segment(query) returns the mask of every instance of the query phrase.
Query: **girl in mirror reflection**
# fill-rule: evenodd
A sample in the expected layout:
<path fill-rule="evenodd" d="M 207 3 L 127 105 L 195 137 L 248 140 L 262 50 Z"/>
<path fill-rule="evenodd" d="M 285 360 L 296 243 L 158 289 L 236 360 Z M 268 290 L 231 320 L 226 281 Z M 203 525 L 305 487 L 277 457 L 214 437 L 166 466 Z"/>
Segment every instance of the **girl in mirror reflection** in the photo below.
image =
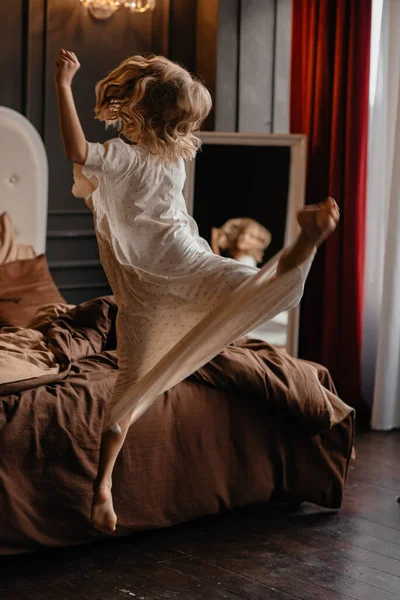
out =
<path fill-rule="evenodd" d="M 201 141 L 195 134 L 210 111 L 212 103 L 208 90 L 184 69 L 162 57 L 134 56 L 124 61 L 96 86 L 95 118 L 118 126 L 124 137 L 102 143 L 87 142 L 78 116 L 72 91 L 72 81 L 81 65 L 73 52 L 61 50 L 57 61 L 56 80 L 61 133 L 67 158 L 77 165 L 75 195 L 84 197 L 93 214 L 100 257 L 118 305 L 116 328 L 119 370 L 113 393 L 105 411 L 97 477 L 95 482 L 91 518 L 95 528 L 108 533 L 115 531 L 117 519 L 112 500 L 112 472 L 129 427 L 152 406 L 160 395 L 190 375 L 234 341 L 264 321 L 298 304 L 302 296 L 304 283 L 317 247 L 336 227 L 340 215 L 333 199 L 304 211 L 299 216 L 300 231 L 297 241 L 260 269 L 214 254 L 206 241 L 199 236 L 197 225 L 187 211 L 183 191 L 186 176 L 185 161 L 195 157 Z M 154 407 L 153 418 L 164 409 L 157 403 Z"/>
<path fill-rule="evenodd" d="M 220 228 L 212 227 L 211 247 L 214 253 L 220 255 L 222 251 L 226 251 L 230 257 L 241 263 L 256 267 L 259 264 L 263 262 L 264 253 L 271 242 L 271 233 L 266 228 L 256 221 L 250 218 L 237 218 L 230 219 Z"/>

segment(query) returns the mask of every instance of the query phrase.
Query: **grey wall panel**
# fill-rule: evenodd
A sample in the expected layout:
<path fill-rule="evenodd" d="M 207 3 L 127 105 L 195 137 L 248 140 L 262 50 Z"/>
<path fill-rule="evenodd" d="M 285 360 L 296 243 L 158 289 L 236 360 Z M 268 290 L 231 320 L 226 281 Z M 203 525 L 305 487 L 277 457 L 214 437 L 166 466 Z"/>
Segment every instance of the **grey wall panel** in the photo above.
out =
<path fill-rule="evenodd" d="M 290 127 L 290 80 L 291 58 L 292 20 L 292 0 L 277 0 L 276 9 L 275 59 L 274 64 L 273 109 L 273 124 L 272 131 L 275 133 L 289 133 Z"/>
<path fill-rule="evenodd" d="M 270 133 L 272 131 L 273 109 L 274 52 L 275 20 L 276 4 L 275 0 L 246 0 L 241 6 L 240 47 L 239 82 L 239 131 L 244 132 Z"/>
<path fill-rule="evenodd" d="M 97 243 L 93 229 L 79 232 L 75 231 L 49 231 L 47 242 L 47 256 L 50 263 L 57 261 L 82 261 L 98 259 Z"/>
<path fill-rule="evenodd" d="M 24 30 L 25 21 L 24 0 L 12 0 L 13 3 L 0 0 L 0 68 L 1 74 L 0 97 L 0 105 L 11 108 L 19 112 L 23 112 L 24 78 L 25 69 L 24 58 Z"/>
<path fill-rule="evenodd" d="M 238 126 L 238 108 L 237 104 L 238 100 L 239 49 L 240 13 L 240 0 L 220 0 L 219 4 L 218 19 L 218 40 L 216 80 L 215 101 L 215 130 L 229 132 L 236 131 Z"/>
<path fill-rule="evenodd" d="M 152 33 L 151 50 L 154 54 L 158 54 L 168 56 L 169 52 L 170 38 L 170 24 L 171 4 L 171 0 L 158 0 L 156 4 L 155 8 L 152 14 Z"/>
<path fill-rule="evenodd" d="M 58 286 L 63 286 L 80 285 L 90 283 L 94 285 L 103 285 L 107 283 L 107 280 L 99 260 L 81 260 L 77 261 L 61 261 L 49 264 L 51 265 L 53 278 Z"/>
<path fill-rule="evenodd" d="M 27 8 L 27 29 L 26 33 L 25 80 L 26 90 L 23 111 L 25 115 L 43 136 L 44 128 L 45 105 L 44 101 L 45 85 L 45 67 L 46 31 L 46 0 L 25 0 Z"/>
<path fill-rule="evenodd" d="M 81 208 L 74 210 L 50 210 L 48 214 L 48 231 L 57 231 L 64 230 L 73 231 L 88 230 L 93 228 L 93 217 L 92 213 L 84 204 L 82 199 Z"/>
<path fill-rule="evenodd" d="M 170 13 L 169 36 L 169 48 L 168 57 L 172 60 L 184 65 L 190 72 L 194 73 L 196 68 L 196 34 L 197 0 L 171 0 Z"/>

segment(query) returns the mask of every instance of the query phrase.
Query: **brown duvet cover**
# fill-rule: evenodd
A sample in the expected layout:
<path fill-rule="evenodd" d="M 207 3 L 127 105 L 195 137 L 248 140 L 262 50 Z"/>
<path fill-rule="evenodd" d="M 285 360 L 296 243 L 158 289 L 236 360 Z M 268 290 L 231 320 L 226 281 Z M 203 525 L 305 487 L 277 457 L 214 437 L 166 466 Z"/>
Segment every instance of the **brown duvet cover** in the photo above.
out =
<path fill-rule="evenodd" d="M 241 339 L 191 377 L 163 395 L 130 430 L 115 470 L 114 495 L 119 522 L 116 536 L 144 529 L 162 527 L 245 504 L 263 501 L 310 501 L 333 509 L 340 506 L 353 442 L 354 412 L 337 398 L 332 382 L 326 370 L 318 366 L 292 359 L 284 352 L 261 342 Z M 115 329 L 116 306 L 112 298 L 102 298 L 86 303 L 40 327 L 47 345 L 59 364 L 59 372 L 28 380 L 0 385 L 0 555 L 44 547 L 68 545 L 103 537 L 89 522 L 91 497 L 98 459 L 102 417 L 116 377 Z"/>

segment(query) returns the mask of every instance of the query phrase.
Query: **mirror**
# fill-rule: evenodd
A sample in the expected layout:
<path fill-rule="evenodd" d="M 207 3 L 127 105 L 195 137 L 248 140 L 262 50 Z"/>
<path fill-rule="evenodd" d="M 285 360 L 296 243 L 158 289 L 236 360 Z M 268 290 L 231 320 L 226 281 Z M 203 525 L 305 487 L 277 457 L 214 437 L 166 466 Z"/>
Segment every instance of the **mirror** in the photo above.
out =
<path fill-rule="evenodd" d="M 202 132 L 199 136 L 203 142 L 195 160 L 187 162 L 187 179 L 184 193 L 189 212 L 197 222 L 201 236 L 207 240 L 216 252 L 260 267 L 284 247 L 293 243 L 298 231 L 296 215 L 304 204 L 304 192 L 306 161 L 306 138 L 300 135 L 249 134 L 235 133 Z M 287 313 L 283 313 L 249 333 L 250 337 L 263 340 L 286 349 L 291 355 L 296 356 L 298 347 L 299 307 Z"/>

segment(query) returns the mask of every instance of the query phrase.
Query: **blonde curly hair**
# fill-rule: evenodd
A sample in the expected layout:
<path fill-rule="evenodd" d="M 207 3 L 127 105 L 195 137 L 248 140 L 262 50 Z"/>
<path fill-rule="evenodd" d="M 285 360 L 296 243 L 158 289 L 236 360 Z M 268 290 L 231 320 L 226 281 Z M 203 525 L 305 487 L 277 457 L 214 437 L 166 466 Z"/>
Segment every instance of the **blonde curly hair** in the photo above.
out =
<path fill-rule="evenodd" d="M 117 125 L 122 134 L 130 141 L 144 145 L 151 153 L 168 160 L 185 159 L 193 158 L 200 146 L 200 139 L 193 133 L 199 129 L 212 108 L 211 94 L 202 83 L 191 76 L 189 72 L 180 66 L 161 56 L 144 57 L 136 54 L 124 61 L 107 76 L 97 84 L 95 114 L 96 118 L 107 123 Z"/>
<path fill-rule="evenodd" d="M 221 250 L 227 250 L 232 256 L 238 249 L 237 245 L 239 237 L 251 227 L 253 229 L 255 236 L 251 247 L 246 250 L 249 255 L 253 256 L 257 263 L 262 262 L 265 249 L 269 246 L 272 238 L 270 231 L 256 221 L 250 218 L 234 218 L 228 220 L 222 227 L 216 230 L 218 237 L 218 244 Z"/>

